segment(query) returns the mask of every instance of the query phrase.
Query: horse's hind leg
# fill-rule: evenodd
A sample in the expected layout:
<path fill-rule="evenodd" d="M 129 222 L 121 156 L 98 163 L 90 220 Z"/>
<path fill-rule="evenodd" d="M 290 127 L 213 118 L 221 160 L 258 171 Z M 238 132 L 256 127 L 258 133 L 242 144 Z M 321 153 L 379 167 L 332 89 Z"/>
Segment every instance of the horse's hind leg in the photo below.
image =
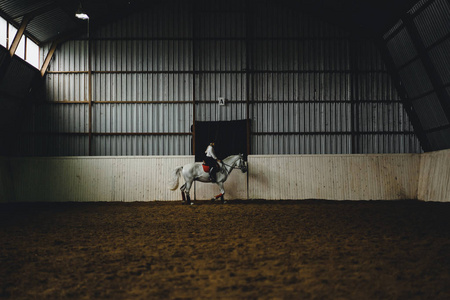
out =
<path fill-rule="evenodd" d="M 185 191 L 186 203 L 187 205 L 191 205 L 190 190 L 192 183 L 193 182 L 186 182 L 185 185 Z"/>
<path fill-rule="evenodd" d="M 191 205 L 192 204 L 191 199 L 189 194 L 186 194 L 187 201 L 186 202 L 187 205 Z"/>
<path fill-rule="evenodd" d="M 186 200 L 185 193 L 185 184 L 184 184 L 180 187 L 182 199 L 182 203 L 185 204 Z"/>

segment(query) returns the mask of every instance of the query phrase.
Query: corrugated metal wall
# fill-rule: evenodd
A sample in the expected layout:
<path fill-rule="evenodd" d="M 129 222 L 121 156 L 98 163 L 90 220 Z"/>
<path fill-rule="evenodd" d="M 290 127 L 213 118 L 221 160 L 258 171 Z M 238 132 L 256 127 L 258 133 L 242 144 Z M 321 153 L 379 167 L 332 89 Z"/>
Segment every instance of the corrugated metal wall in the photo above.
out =
<path fill-rule="evenodd" d="M 423 137 L 423 143 L 426 151 L 450 148 L 450 74 L 449 70 L 450 60 L 450 3 L 446 0 L 424 0 L 417 3 L 408 13 L 403 16 L 396 26 L 395 26 L 384 35 L 384 40 L 392 58 L 394 67 L 398 74 L 406 93 L 406 104 L 412 107 L 413 113 L 417 115 L 417 120 L 416 128 Z"/>
<path fill-rule="evenodd" d="M 22 155 L 183 155 L 192 154 L 192 137 L 191 126 L 194 121 L 220 121 L 250 119 L 250 148 L 252 154 L 397 153 L 420 152 L 421 148 L 375 46 L 369 40 L 351 37 L 347 32 L 286 7 L 262 1 L 257 5 L 252 1 L 228 1 L 224 3 L 205 1 L 171 1 L 157 4 L 151 10 L 133 15 L 98 29 L 90 33 L 90 42 L 84 39 L 66 42 L 56 52 L 46 78 L 46 101 L 34 106 L 28 115 L 27 136 L 21 139 L 16 152 Z M 226 105 L 220 107 L 217 102 L 219 97 L 225 98 Z M 43 58 L 49 49 L 42 49 Z"/>

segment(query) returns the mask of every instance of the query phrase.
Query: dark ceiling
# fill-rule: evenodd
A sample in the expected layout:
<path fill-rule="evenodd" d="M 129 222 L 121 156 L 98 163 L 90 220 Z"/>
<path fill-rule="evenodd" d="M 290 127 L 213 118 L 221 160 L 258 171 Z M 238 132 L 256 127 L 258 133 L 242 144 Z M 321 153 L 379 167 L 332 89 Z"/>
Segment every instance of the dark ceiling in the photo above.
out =
<path fill-rule="evenodd" d="M 309 14 L 353 32 L 370 36 L 381 34 L 395 24 L 397 20 L 415 4 L 418 0 L 276 0 L 276 5 L 285 6 L 305 14 Z M 85 31 L 86 22 L 76 19 L 74 15 L 80 4 L 78 0 L 0 0 L 0 15 L 19 28 L 24 16 L 33 16 L 26 29 L 26 34 L 39 44 L 46 43 L 56 39 L 69 37 Z M 136 11 L 151 7 L 162 0 L 91 0 L 82 2 L 83 9 L 89 14 L 93 26 L 107 23 Z M 273 0 L 249 0 L 248 4 L 256 6 L 260 3 Z"/>
<path fill-rule="evenodd" d="M 305 7 L 308 12 L 331 23 L 344 28 L 352 32 L 363 33 L 367 35 L 379 35 L 390 29 L 402 16 L 418 2 L 418 0 L 301 0 L 297 1 L 288 1 L 294 3 L 298 9 Z"/>

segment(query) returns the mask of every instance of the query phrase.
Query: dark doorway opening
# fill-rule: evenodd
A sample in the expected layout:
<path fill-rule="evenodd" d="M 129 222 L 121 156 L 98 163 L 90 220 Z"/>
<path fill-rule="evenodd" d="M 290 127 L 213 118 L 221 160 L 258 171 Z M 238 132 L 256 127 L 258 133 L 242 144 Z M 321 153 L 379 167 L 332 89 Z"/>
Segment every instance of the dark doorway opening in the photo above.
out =
<path fill-rule="evenodd" d="M 200 162 L 204 159 L 205 151 L 207 147 L 211 142 L 215 142 L 215 146 L 216 154 L 219 159 L 223 159 L 231 155 L 242 153 L 247 159 L 247 120 L 239 120 L 235 121 L 196 121 L 195 124 L 195 161 Z"/>

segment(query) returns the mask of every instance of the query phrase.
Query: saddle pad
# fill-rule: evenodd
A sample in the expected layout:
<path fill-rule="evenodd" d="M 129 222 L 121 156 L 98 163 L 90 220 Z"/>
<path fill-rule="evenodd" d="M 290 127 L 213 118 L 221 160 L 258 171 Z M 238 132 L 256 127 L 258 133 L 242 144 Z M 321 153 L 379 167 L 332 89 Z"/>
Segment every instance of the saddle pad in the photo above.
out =
<path fill-rule="evenodd" d="M 210 169 L 210 167 L 204 164 L 202 164 L 202 165 L 204 172 L 208 173 Z"/>

